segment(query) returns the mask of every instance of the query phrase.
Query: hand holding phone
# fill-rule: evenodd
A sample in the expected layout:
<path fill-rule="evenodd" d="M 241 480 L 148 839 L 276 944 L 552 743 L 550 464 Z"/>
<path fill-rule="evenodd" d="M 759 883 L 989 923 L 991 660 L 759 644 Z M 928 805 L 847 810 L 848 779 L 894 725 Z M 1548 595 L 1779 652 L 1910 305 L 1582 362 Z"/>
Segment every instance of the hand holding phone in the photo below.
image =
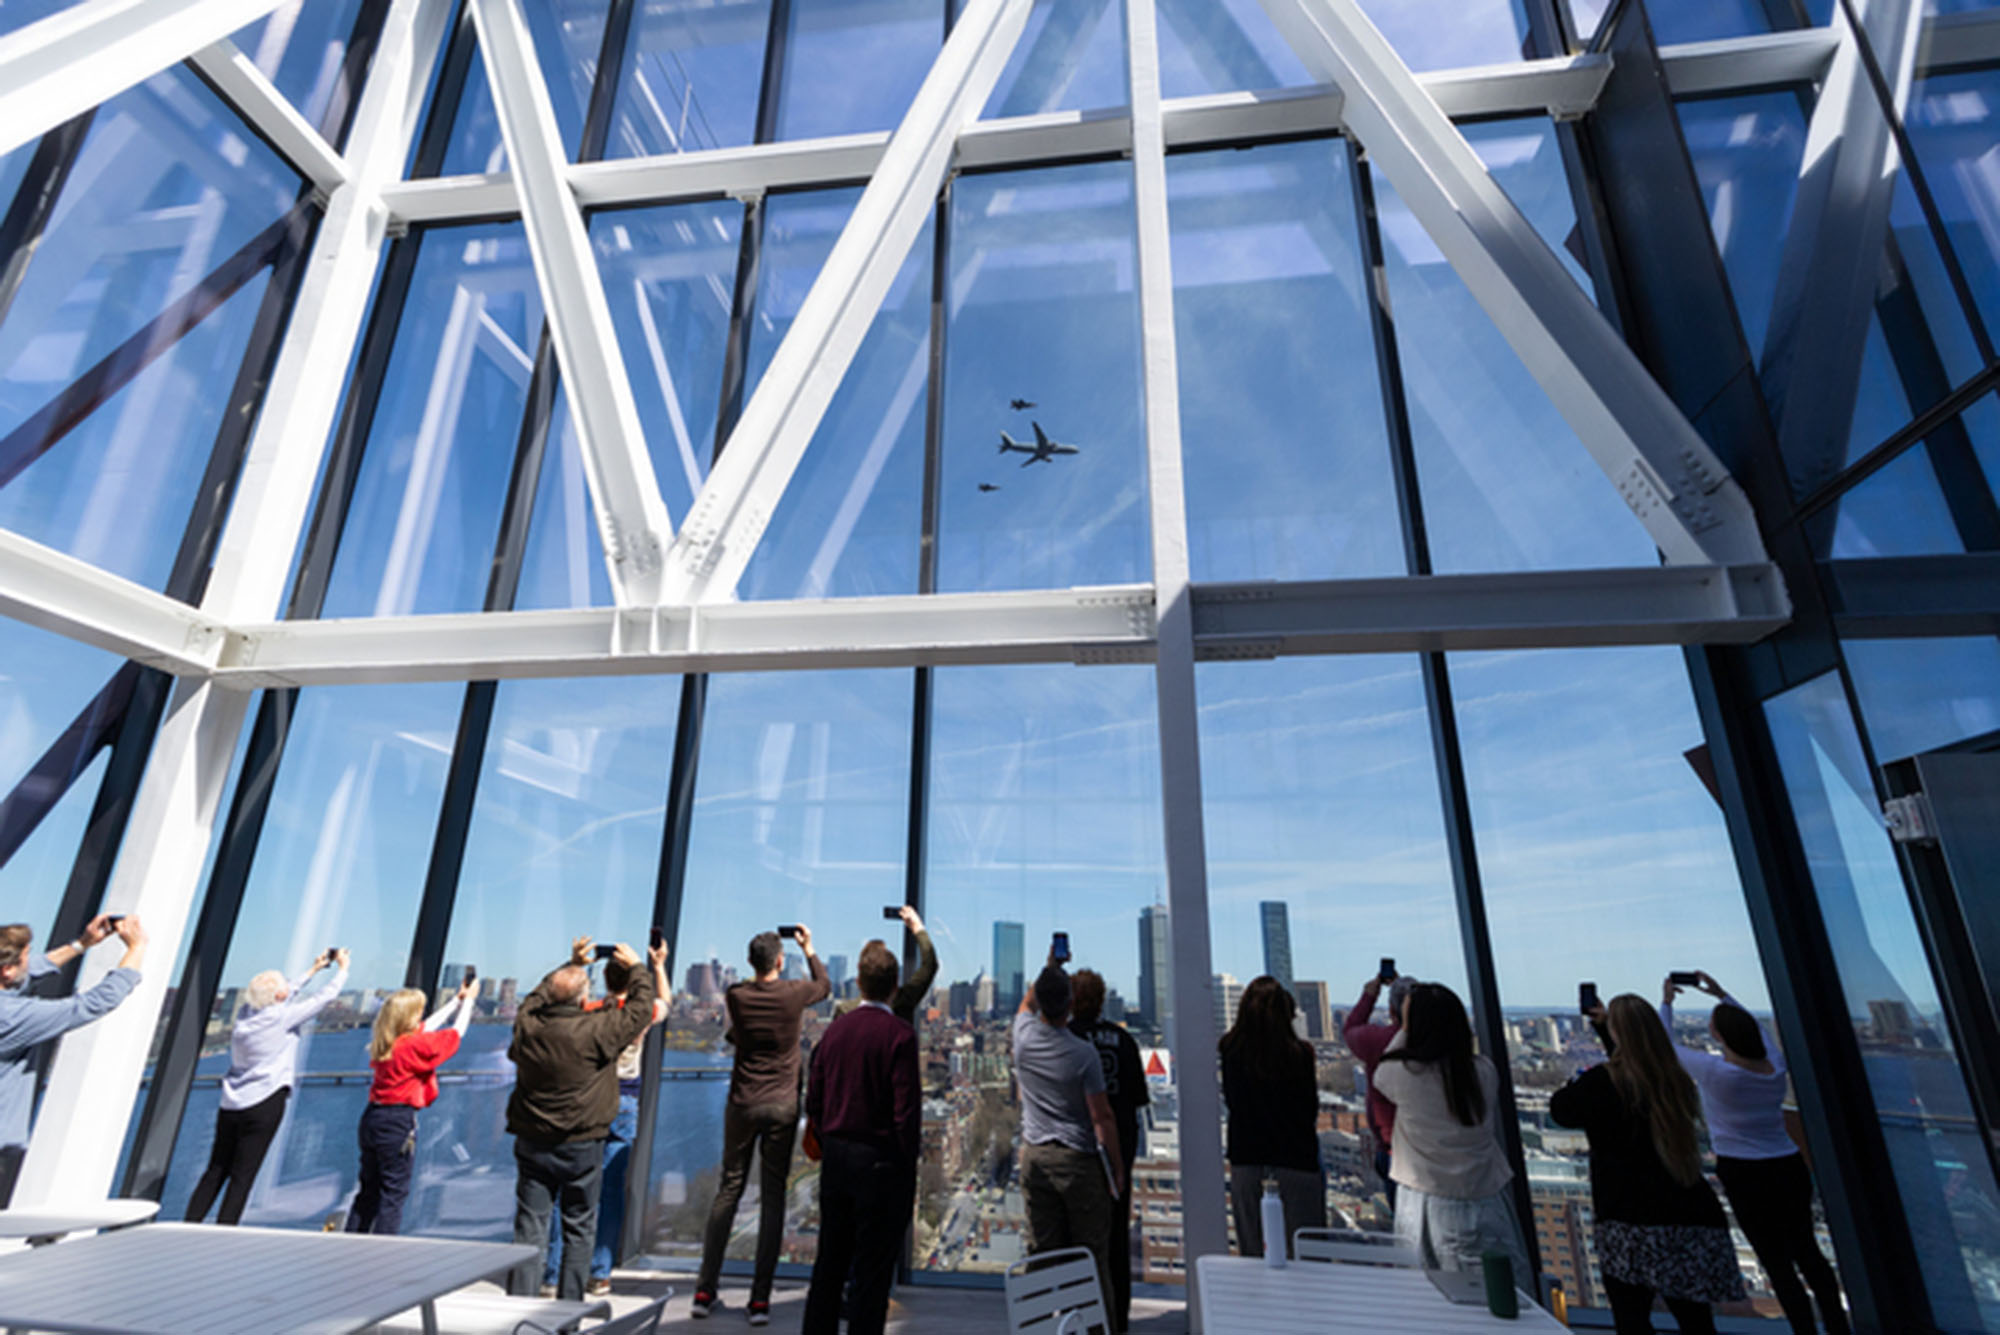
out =
<path fill-rule="evenodd" d="M 891 920 L 900 921 L 902 916 L 902 908 L 896 904 L 882 907 L 882 916 L 884 920 Z"/>
<path fill-rule="evenodd" d="M 615 957 L 618 947 L 614 944 L 606 944 L 600 943 L 595 945 L 594 956 L 595 961 L 606 961 Z"/>
<path fill-rule="evenodd" d="M 1058 931 L 1053 934 L 1050 952 L 1050 958 L 1053 963 L 1060 965 L 1068 962 L 1072 958 L 1068 933 L 1064 931 Z"/>
<path fill-rule="evenodd" d="M 656 950 L 664 945 L 664 931 L 662 926 L 654 925 L 650 928 L 649 939 L 649 950 Z"/>
<path fill-rule="evenodd" d="M 1387 985 L 1393 983 L 1398 976 L 1393 957 L 1381 957 L 1377 976 L 1380 983 Z"/>
<path fill-rule="evenodd" d="M 777 931 L 781 938 L 788 939 L 798 939 L 799 926 L 795 924 L 786 924 L 778 926 Z"/>
<path fill-rule="evenodd" d="M 1582 982 L 1579 986 L 1579 1013 L 1588 1016 L 1603 1008 L 1598 994 L 1597 985 L 1593 982 Z"/>
<path fill-rule="evenodd" d="M 1674 971 L 1669 973 L 1669 981 L 1676 986 L 1683 987 L 1691 987 L 1698 986 L 1700 981 L 1700 975 L 1698 971 Z"/>

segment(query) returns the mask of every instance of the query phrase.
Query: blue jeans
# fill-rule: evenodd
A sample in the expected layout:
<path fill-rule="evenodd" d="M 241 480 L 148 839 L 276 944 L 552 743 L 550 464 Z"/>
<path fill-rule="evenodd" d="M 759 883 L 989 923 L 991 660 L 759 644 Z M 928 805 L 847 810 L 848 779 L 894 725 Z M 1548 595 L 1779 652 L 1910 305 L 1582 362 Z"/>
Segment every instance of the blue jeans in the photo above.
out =
<path fill-rule="evenodd" d="M 625 1189 L 630 1147 L 637 1133 L 638 1096 L 621 1093 L 617 1114 L 610 1126 L 605 1144 L 595 1240 L 590 1269 L 590 1280 L 607 1280 L 612 1270 L 625 1215 Z M 560 1232 L 551 1230 L 543 1283 L 551 1287 L 557 1286 L 562 1252 Z"/>

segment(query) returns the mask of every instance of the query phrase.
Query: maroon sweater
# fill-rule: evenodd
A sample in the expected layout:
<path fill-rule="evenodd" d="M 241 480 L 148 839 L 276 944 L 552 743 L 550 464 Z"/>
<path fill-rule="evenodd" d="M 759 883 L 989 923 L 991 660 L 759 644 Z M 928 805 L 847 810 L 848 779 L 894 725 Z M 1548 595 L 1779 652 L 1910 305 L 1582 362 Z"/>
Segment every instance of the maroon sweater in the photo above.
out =
<path fill-rule="evenodd" d="M 834 1021 L 813 1052 L 806 1108 L 820 1139 L 844 1138 L 871 1144 L 913 1165 L 919 1155 L 921 1108 L 916 1036 L 911 1026 L 886 1010 L 864 1005 Z"/>

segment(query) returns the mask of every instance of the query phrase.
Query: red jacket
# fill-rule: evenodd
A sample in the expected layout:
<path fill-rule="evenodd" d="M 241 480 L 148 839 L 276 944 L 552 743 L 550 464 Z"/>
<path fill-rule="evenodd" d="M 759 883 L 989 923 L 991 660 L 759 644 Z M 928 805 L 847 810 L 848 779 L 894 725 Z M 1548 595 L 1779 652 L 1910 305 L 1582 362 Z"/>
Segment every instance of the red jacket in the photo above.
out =
<path fill-rule="evenodd" d="M 1369 1024 L 1374 1002 L 1366 990 L 1348 1012 L 1342 1024 L 1343 1038 L 1352 1053 L 1362 1061 L 1368 1079 L 1367 1110 L 1369 1122 L 1379 1139 L 1381 1148 L 1385 1150 L 1390 1146 L 1396 1109 L 1394 1104 L 1376 1091 L 1373 1076 L 1391 1040 L 1398 1031 L 1397 1024 Z"/>
<path fill-rule="evenodd" d="M 374 1074 L 369 1097 L 371 1104 L 402 1105 L 423 1108 L 433 1103 L 440 1093 L 435 1069 L 457 1052 L 460 1045 L 460 1033 L 448 1026 L 432 1032 L 417 1031 L 397 1037 L 388 1057 L 372 1063 Z"/>

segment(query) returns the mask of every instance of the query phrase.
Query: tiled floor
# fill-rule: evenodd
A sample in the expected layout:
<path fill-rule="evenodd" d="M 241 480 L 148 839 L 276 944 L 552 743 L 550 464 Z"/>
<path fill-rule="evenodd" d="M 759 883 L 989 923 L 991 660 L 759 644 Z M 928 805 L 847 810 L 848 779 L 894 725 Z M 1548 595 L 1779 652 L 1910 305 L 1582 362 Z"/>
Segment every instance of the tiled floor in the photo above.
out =
<path fill-rule="evenodd" d="M 1000 1291 L 902 1287 L 898 1289 L 893 1300 L 887 1328 L 889 1335 L 916 1335 L 944 1331 L 950 1335 L 1008 1335 L 1003 1299 Z M 676 1292 L 658 1329 L 678 1335 L 729 1335 L 748 1330 L 743 1305 L 747 1299 L 747 1290 L 726 1280 L 722 1297 L 726 1305 L 706 1320 L 698 1321 L 689 1316 L 690 1283 L 687 1277 L 666 1277 L 651 1272 L 620 1272 L 614 1274 L 614 1312 L 628 1312 L 671 1285 Z M 1184 1335 L 1188 1328 L 1183 1304 L 1135 1298 L 1130 1329 L 1133 1335 Z M 780 1283 L 773 1295 L 773 1321 L 767 1329 L 781 1334 L 800 1330 L 806 1286 Z"/>

